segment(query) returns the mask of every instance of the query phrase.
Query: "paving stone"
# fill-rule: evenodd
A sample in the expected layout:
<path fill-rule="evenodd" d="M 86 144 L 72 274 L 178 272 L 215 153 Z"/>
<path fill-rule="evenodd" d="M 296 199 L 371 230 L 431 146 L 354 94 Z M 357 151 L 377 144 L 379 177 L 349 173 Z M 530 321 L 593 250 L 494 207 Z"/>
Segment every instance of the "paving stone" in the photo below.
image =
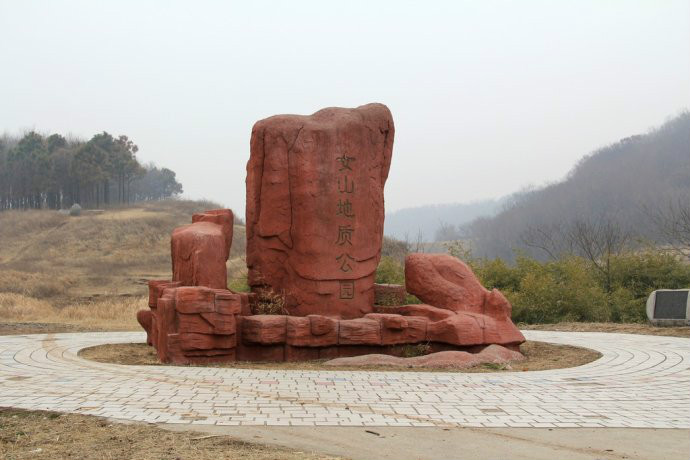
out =
<path fill-rule="evenodd" d="M 136 332 L 87 333 L 11 336 L 0 336 L 0 406 L 72 412 L 135 421 L 217 425 L 390 426 L 586 427 L 690 428 L 690 339 L 622 334 L 524 331 L 527 339 L 592 348 L 602 353 L 600 360 L 574 368 L 534 372 L 471 374 L 439 372 L 295 371 L 163 366 L 124 366 L 83 360 L 76 355 L 82 348 L 109 343 L 144 342 L 145 334 Z"/>

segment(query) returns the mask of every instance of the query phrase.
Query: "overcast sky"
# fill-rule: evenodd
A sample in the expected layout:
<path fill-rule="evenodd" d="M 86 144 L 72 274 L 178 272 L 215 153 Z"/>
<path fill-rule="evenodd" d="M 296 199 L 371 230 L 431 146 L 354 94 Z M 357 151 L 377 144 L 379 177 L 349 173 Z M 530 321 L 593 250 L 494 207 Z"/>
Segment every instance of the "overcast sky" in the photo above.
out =
<path fill-rule="evenodd" d="M 584 1 L 398 1 L 216 1 L 0 1 L 0 131 L 16 134 L 28 129 L 73 134 L 86 138 L 100 131 L 129 135 L 140 147 L 139 159 L 174 169 L 189 198 L 210 198 L 244 213 L 245 173 L 251 127 L 256 120 L 280 113 L 308 114 L 327 106 L 353 107 L 371 102 L 387 103 L 393 114 L 396 128 L 393 162 L 385 192 L 387 211 L 431 203 L 464 202 L 504 195 L 525 187 L 560 179 L 580 157 L 598 147 L 655 126 L 690 106 L 690 1 Z"/>

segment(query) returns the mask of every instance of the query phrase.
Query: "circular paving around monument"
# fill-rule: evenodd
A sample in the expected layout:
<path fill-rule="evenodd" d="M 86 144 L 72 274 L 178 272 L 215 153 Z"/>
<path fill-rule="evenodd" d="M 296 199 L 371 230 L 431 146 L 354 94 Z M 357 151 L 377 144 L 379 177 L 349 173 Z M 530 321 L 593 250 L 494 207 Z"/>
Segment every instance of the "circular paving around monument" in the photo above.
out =
<path fill-rule="evenodd" d="M 498 427 L 607 427 L 690 428 L 690 339 L 684 338 L 605 333 L 524 331 L 526 339 L 592 348 L 603 354 L 600 359 L 579 367 L 544 371 L 480 374 L 449 372 L 294 371 L 162 366 L 126 366 L 89 361 L 76 356 L 80 349 L 101 344 L 142 342 L 146 335 L 138 332 L 55 334 L 0 336 L 0 406 L 87 414 L 125 420 L 160 423 L 235 425 L 448 426 Z"/>

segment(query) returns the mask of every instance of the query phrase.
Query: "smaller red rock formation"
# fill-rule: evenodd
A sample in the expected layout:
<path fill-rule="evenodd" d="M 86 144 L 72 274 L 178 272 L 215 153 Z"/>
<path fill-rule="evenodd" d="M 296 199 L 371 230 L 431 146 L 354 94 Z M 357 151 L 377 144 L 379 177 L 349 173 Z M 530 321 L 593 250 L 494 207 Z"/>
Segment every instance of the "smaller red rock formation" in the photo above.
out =
<path fill-rule="evenodd" d="M 229 256 L 233 231 L 233 215 L 230 209 L 220 209 L 192 215 L 192 224 L 176 228 L 172 233 L 171 246 L 173 281 L 178 281 L 184 286 L 205 286 L 218 289 L 227 289 L 227 275 L 226 262 Z"/>
<path fill-rule="evenodd" d="M 136 317 L 147 332 L 148 342 L 156 348 L 159 359 L 163 362 L 181 364 L 198 363 L 234 360 L 237 341 L 237 324 L 242 308 L 248 301 L 246 294 L 236 294 L 226 290 L 198 286 L 188 287 L 172 287 L 162 287 L 161 281 L 154 281 L 149 283 L 152 296 L 159 294 L 152 302 L 150 311 L 140 311 Z"/>
<path fill-rule="evenodd" d="M 429 305 L 408 306 L 397 309 L 398 313 L 422 315 L 434 320 L 428 327 L 427 336 L 433 341 L 457 345 L 488 344 L 518 345 L 524 342 L 524 337 L 511 321 L 511 305 L 503 295 L 496 289 L 489 291 L 485 289 L 469 267 L 457 258 L 444 254 L 409 254 L 405 261 L 405 278 L 407 290 Z"/>
<path fill-rule="evenodd" d="M 457 258 L 444 254 L 431 254 L 415 253 L 407 256 L 405 260 L 405 282 L 407 291 L 415 295 L 424 303 L 447 310 L 477 313 L 483 313 L 484 299 L 488 292 L 481 284 L 469 267 Z"/>

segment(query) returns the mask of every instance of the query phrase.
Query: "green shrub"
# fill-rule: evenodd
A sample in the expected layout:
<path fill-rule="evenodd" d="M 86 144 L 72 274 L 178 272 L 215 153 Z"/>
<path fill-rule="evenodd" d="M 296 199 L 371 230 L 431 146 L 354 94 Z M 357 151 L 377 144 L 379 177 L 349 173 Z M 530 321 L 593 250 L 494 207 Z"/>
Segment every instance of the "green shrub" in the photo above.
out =
<path fill-rule="evenodd" d="M 584 261 L 578 258 L 569 258 L 554 262 L 541 264 L 532 262 L 516 267 L 524 273 L 517 291 L 505 291 L 506 295 L 513 305 L 513 320 L 517 322 L 536 323 L 551 323 L 565 321 L 608 321 L 610 317 L 607 296 Z"/>
<path fill-rule="evenodd" d="M 648 251 L 619 255 L 613 258 L 611 263 L 612 285 L 616 288 L 624 288 L 630 291 L 635 298 L 646 297 L 655 289 L 677 289 L 690 287 L 690 265 L 683 262 L 673 255 L 664 252 L 649 250 Z"/>
<path fill-rule="evenodd" d="M 250 292 L 251 290 L 248 284 L 247 278 L 245 274 L 245 276 L 239 277 L 234 278 L 228 277 L 228 289 L 234 292 Z"/>
<path fill-rule="evenodd" d="M 510 265 L 499 259 L 465 259 L 487 289 L 496 288 L 502 291 L 513 305 L 513 318 L 514 322 L 537 323 L 555 323 L 565 321 L 583 321 L 646 322 L 645 306 L 647 297 L 653 290 L 666 288 L 673 289 L 690 287 L 690 265 L 670 254 L 652 249 L 645 251 L 617 255 L 610 261 L 611 289 L 607 292 L 604 276 L 586 259 L 572 256 L 549 262 L 542 262 L 520 255 L 515 264 Z"/>
<path fill-rule="evenodd" d="M 405 284 L 404 269 L 404 265 L 400 262 L 393 258 L 388 256 L 383 256 L 381 259 L 376 271 L 375 282 L 381 284 L 396 284 L 403 285 Z"/>

